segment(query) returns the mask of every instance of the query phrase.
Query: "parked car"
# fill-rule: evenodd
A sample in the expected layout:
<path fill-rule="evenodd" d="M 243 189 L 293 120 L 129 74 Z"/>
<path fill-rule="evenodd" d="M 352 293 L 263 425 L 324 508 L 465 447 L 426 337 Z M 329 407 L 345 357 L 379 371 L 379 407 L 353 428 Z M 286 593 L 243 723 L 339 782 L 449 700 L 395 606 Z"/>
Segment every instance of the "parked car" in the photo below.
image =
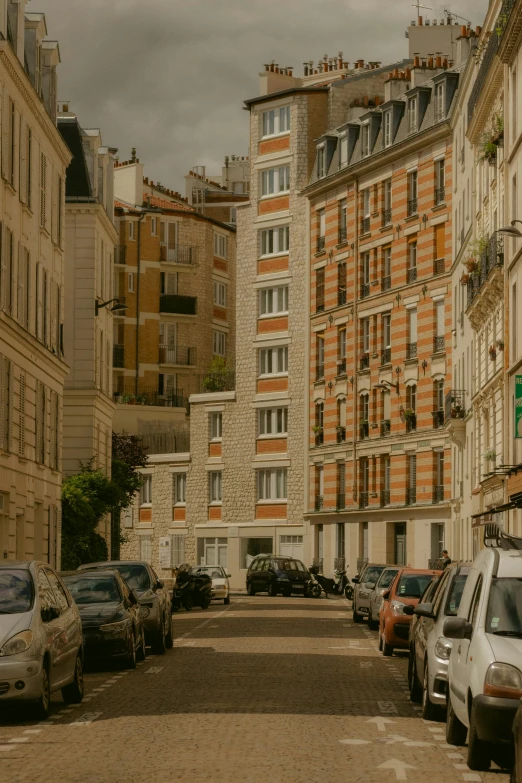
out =
<path fill-rule="evenodd" d="M 370 607 L 368 620 L 369 628 L 376 631 L 379 627 L 379 616 L 383 600 L 383 594 L 391 584 L 396 575 L 401 568 L 398 566 L 390 566 L 383 569 L 370 596 Z"/>
<path fill-rule="evenodd" d="M 472 770 L 488 770 L 493 754 L 496 762 L 503 748 L 510 750 L 513 741 L 512 726 L 522 692 L 522 556 L 522 540 L 501 532 L 496 525 L 487 525 L 485 531 L 486 548 L 478 554 L 470 569 L 457 616 L 449 618 L 444 623 L 443 635 L 453 641 L 448 670 L 448 707 L 446 733 L 448 744 L 464 745 L 468 734 L 468 748 L 467 763 Z"/>
<path fill-rule="evenodd" d="M 510 779 L 510 783 L 522 783 L 522 701 L 519 701 L 518 708 L 514 718 L 512 730 L 514 741 L 514 761 Z"/>
<path fill-rule="evenodd" d="M 130 588 L 136 591 L 142 611 L 146 644 L 151 646 L 153 654 L 164 654 L 166 649 L 173 647 L 171 600 L 168 590 L 150 565 L 144 561 L 109 561 L 80 565 L 79 570 L 85 570 L 114 568 L 118 570 Z"/>
<path fill-rule="evenodd" d="M 200 566 L 192 568 L 194 575 L 206 574 L 212 579 L 212 600 L 223 600 L 225 605 L 230 604 L 230 591 L 229 580 L 230 576 L 222 566 Z"/>
<path fill-rule="evenodd" d="M 415 702 L 422 702 L 423 716 L 426 720 L 434 720 L 442 716 L 442 711 L 446 709 L 447 678 L 448 664 L 452 646 L 452 641 L 443 636 L 443 626 L 446 618 L 457 615 L 470 566 L 459 563 L 454 563 L 447 567 L 438 580 L 434 580 L 416 607 L 410 606 L 405 608 L 405 613 L 414 613 L 417 622 L 411 624 L 409 642 L 410 652 L 408 674 L 411 700 Z"/>
<path fill-rule="evenodd" d="M 254 558 L 247 571 L 246 582 L 247 593 L 252 596 L 259 592 L 267 592 L 271 596 L 276 596 L 279 592 L 288 597 L 293 593 L 298 593 L 302 595 L 306 595 L 311 576 L 308 570 L 301 561 L 292 558 L 269 555 L 259 555 Z"/>
<path fill-rule="evenodd" d="M 0 704 L 14 700 L 32 704 L 38 717 L 45 718 L 49 713 L 51 693 L 60 689 L 65 703 L 81 703 L 84 693 L 82 627 L 78 609 L 57 573 L 48 565 L 35 561 L 23 562 L 0 563 Z"/>
<path fill-rule="evenodd" d="M 96 569 L 92 571 L 83 571 L 63 572 L 62 577 L 79 609 L 82 625 L 83 641 L 86 660 L 95 660 L 111 658 L 120 659 L 125 667 L 132 669 L 136 667 L 136 661 L 144 659 L 146 654 L 144 629 L 141 610 L 136 592 L 130 589 L 117 569 L 108 570 Z"/>
<path fill-rule="evenodd" d="M 383 564 L 368 563 L 363 568 L 359 574 L 352 578 L 352 581 L 355 585 L 353 600 L 353 619 L 355 623 L 361 623 L 365 618 L 369 617 L 371 592 L 374 588 L 376 583 L 382 572 L 387 566 Z"/>
<path fill-rule="evenodd" d="M 397 574 L 393 582 L 383 596 L 383 603 L 380 615 L 379 646 L 385 656 L 391 656 L 395 648 L 408 649 L 409 643 L 409 629 L 412 618 L 404 611 L 407 606 L 416 606 L 428 583 L 441 572 L 436 570 L 401 568 Z"/>

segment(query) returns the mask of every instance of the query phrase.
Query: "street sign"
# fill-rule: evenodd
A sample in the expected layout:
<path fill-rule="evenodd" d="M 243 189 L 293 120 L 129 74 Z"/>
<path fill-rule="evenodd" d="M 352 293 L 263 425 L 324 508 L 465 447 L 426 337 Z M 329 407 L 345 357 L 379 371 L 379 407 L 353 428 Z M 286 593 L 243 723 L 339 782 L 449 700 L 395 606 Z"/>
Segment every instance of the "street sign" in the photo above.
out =
<path fill-rule="evenodd" d="M 522 439 L 522 375 L 515 375 L 515 398 L 514 402 L 515 408 L 514 414 L 515 420 L 515 439 Z"/>
<path fill-rule="evenodd" d="M 167 569 L 171 568 L 172 561 L 171 550 L 171 536 L 159 537 L 159 552 L 160 568 Z"/>

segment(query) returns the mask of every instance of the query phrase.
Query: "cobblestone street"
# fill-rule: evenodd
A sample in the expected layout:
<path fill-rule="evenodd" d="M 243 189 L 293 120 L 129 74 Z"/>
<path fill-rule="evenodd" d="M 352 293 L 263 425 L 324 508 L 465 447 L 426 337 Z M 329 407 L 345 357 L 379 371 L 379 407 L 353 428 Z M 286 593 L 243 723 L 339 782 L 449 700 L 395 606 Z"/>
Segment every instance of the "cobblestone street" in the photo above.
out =
<path fill-rule="evenodd" d="M 377 649 L 377 636 L 364 625 L 353 625 L 350 605 L 345 601 L 233 596 L 230 606 L 214 605 L 207 611 L 181 612 L 173 617 L 176 646 L 164 656 L 149 656 L 134 672 L 94 671 L 86 676 L 86 696 L 82 705 L 67 708 L 55 693 L 51 718 L 42 723 L 27 722 L 10 707 L 0 718 L 0 780 L 12 783 L 131 783 L 187 779 L 200 782 L 270 781 L 274 783 L 308 783 L 396 781 L 447 783 L 458 781 L 506 782 L 509 776 L 496 770 L 487 774 L 470 772 L 465 763 L 465 750 L 446 745 L 444 723 L 425 723 L 407 696 L 407 657 L 383 658 Z"/>

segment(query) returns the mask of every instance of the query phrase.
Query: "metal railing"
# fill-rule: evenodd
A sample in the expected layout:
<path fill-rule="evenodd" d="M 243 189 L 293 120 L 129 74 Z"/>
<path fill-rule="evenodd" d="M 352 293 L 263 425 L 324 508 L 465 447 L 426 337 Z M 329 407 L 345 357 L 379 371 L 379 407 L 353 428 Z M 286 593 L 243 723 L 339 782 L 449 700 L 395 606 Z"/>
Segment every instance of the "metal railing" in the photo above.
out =
<path fill-rule="evenodd" d="M 346 441 L 346 427 L 341 426 L 337 426 L 337 443 L 341 443 Z"/>
<path fill-rule="evenodd" d="M 337 498 L 336 509 L 339 510 L 344 510 L 346 507 L 346 500 L 345 493 L 339 493 L 337 494 Z"/>
<path fill-rule="evenodd" d="M 409 342 L 411 343 L 407 343 L 406 350 L 406 359 L 412 359 L 417 358 L 417 342 Z"/>
<path fill-rule="evenodd" d="M 361 298 L 365 298 L 369 296 L 370 294 L 370 283 L 363 283 L 361 286 Z"/>
<path fill-rule="evenodd" d="M 441 352 L 445 351 L 445 337 L 443 336 L 435 336 L 434 341 L 434 353 Z"/>
<path fill-rule="evenodd" d="M 406 491 L 406 505 L 412 505 L 416 503 L 416 487 L 412 487 L 414 488 L 407 488 Z"/>
<path fill-rule="evenodd" d="M 380 502 L 381 508 L 390 504 L 390 490 L 382 490 L 380 494 Z"/>
<path fill-rule="evenodd" d="M 445 203 L 445 187 L 435 188 L 434 197 L 435 205 L 437 206 Z"/>
<path fill-rule="evenodd" d="M 407 283 L 412 283 L 416 281 L 417 279 L 417 267 L 411 267 L 407 269 Z"/>
<path fill-rule="evenodd" d="M 344 289 L 339 289 L 338 292 L 338 306 L 345 305 L 347 300 L 346 294 L 346 290 Z"/>
<path fill-rule="evenodd" d="M 388 276 L 383 276 L 381 280 L 381 287 L 382 291 L 386 291 L 391 289 L 391 275 L 386 275 Z"/>
<path fill-rule="evenodd" d="M 391 208 L 387 208 L 382 210 L 382 225 L 383 227 L 391 224 L 392 220 L 392 210 Z"/>
<path fill-rule="evenodd" d="M 319 495 L 316 495 L 315 498 L 314 507 L 315 511 L 320 511 L 323 507 L 323 496 Z"/>
<path fill-rule="evenodd" d="M 321 363 L 316 365 L 316 380 L 320 380 L 324 378 L 324 363 Z"/>
<path fill-rule="evenodd" d="M 197 265 L 197 254 L 198 248 L 194 246 L 182 245 L 174 243 L 166 243 L 162 242 L 160 245 L 160 260 L 169 263 L 176 263 L 186 265 Z"/>
<path fill-rule="evenodd" d="M 159 345 L 159 364 L 171 364 L 189 366 L 194 366 L 196 363 L 197 353 L 195 347 L 179 346 Z"/>
<path fill-rule="evenodd" d="M 113 368 L 124 368 L 124 344 L 113 344 Z"/>
<path fill-rule="evenodd" d="M 435 485 L 433 489 L 433 504 L 438 503 L 443 501 L 444 499 L 444 486 L 442 485 Z"/>
<path fill-rule="evenodd" d="M 439 275 L 444 273 L 445 271 L 445 258 L 441 258 L 439 259 L 435 259 L 434 266 L 434 275 Z"/>
<path fill-rule="evenodd" d="M 381 359 L 381 365 L 385 365 L 391 363 L 391 347 L 382 350 Z"/>
<path fill-rule="evenodd" d="M 152 432 L 147 432 L 140 434 L 143 447 L 149 454 L 161 454 L 184 453 L 190 452 L 190 436 L 189 431 L 180 431 L 168 429 L 166 431 Z"/>
<path fill-rule="evenodd" d="M 382 420 L 381 423 L 381 436 L 384 437 L 391 433 L 391 422 L 388 418 L 388 420 Z"/>
<path fill-rule="evenodd" d="M 315 447 L 320 446 L 324 444 L 324 429 L 322 428 L 317 431 L 316 430 L 314 434 L 315 440 Z"/>
<path fill-rule="evenodd" d="M 496 233 L 493 233 L 490 238 L 487 245 L 481 253 L 477 271 L 471 273 L 467 285 L 467 306 L 469 307 L 478 294 L 481 288 L 487 280 L 491 271 L 496 268 L 501 268 L 504 264 L 504 249 L 503 238 Z"/>
<path fill-rule="evenodd" d="M 174 294 L 160 294 L 160 312 L 174 314 L 197 315 L 197 297 Z"/>
<path fill-rule="evenodd" d="M 316 247 L 316 252 L 323 252 L 325 248 L 325 236 L 320 236 L 317 238 Z"/>
<path fill-rule="evenodd" d="M 135 384 L 130 384 L 113 393 L 114 401 L 120 404 L 185 408 L 187 405 L 187 399 L 184 395 L 183 390 L 178 389 L 161 393 L 157 388 L 149 387 L 138 387 L 138 393 L 136 393 Z"/>
<path fill-rule="evenodd" d="M 345 226 L 340 226 L 338 232 L 338 244 L 343 243 L 347 241 L 347 227 Z"/>
<path fill-rule="evenodd" d="M 220 372 L 208 372 L 207 374 L 195 376 L 196 381 L 195 385 L 196 393 L 213 393 L 218 392 L 231 391 L 235 389 L 235 372 L 231 370 L 224 370 Z"/>
<path fill-rule="evenodd" d="M 445 417 L 444 410 L 439 409 L 432 411 L 433 423 L 433 427 L 436 429 L 444 426 Z"/>
<path fill-rule="evenodd" d="M 406 431 L 409 432 L 416 431 L 417 419 L 416 414 L 412 414 L 406 418 Z"/>
<path fill-rule="evenodd" d="M 360 369 L 363 370 L 368 369 L 370 364 L 370 357 L 369 353 L 365 353 L 361 356 L 360 361 Z"/>
<path fill-rule="evenodd" d="M 362 235 L 366 234 L 370 232 L 370 217 L 363 217 L 361 221 L 361 233 Z"/>
<path fill-rule="evenodd" d="M 360 573 L 363 568 L 369 561 L 367 557 L 362 557 L 364 558 L 358 558 L 357 561 L 357 573 L 360 574 Z"/>
<path fill-rule="evenodd" d="M 346 375 L 346 359 L 342 359 L 337 362 L 337 375 L 339 376 Z"/>
<path fill-rule="evenodd" d="M 416 198 L 411 198 L 413 199 L 408 199 L 407 204 L 407 216 L 409 217 L 414 215 L 417 214 L 418 206 L 418 199 Z"/>
<path fill-rule="evenodd" d="M 367 439 L 369 436 L 369 423 L 368 421 L 364 421 L 360 423 L 359 427 L 359 431 L 360 439 Z"/>
<path fill-rule="evenodd" d="M 466 417 L 465 402 L 465 390 L 450 390 L 446 396 L 445 401 L 445 423 L 452 419 L 462 419 Z"/>
<path fill-rule="evenodd" d="M 344 557 L 335 557 L 334 560 L 334 570 L 337 570 L 342 571 L 346 570 L 346 558 Z"/>
<path fill-rule="evenodd" d="M 114 264 L 121 265 L 126 265 L 126 246 L 122 245 L 116 245 L 114 249 Z"/>
<path fill-rule="evenodd" d="M 369 492 L 367 491 L 363 491 L 359 493 L 359 508 L 364 508 L 368 506 L 369 504 Z"/>

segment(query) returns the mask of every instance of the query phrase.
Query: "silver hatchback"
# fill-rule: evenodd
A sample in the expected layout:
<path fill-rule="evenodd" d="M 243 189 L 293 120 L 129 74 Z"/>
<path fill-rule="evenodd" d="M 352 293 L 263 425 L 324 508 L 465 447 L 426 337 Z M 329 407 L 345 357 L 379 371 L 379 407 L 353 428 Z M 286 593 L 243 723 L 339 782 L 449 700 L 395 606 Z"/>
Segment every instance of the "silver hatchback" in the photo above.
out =
<path fill-rule="evenodd" d="M 65 703 L 80 703 L 83 698 L 83 658 L 82 627 L 78 608 L 58 575 L 49 565 L 37 561 L 25 562 L 10 561 L 0 564 L 0 710 L 3 702 L 14 700 L 34 704 L 36 716 L 45 717 L 49 714 L 51 692 L 61 689 Z"/>

